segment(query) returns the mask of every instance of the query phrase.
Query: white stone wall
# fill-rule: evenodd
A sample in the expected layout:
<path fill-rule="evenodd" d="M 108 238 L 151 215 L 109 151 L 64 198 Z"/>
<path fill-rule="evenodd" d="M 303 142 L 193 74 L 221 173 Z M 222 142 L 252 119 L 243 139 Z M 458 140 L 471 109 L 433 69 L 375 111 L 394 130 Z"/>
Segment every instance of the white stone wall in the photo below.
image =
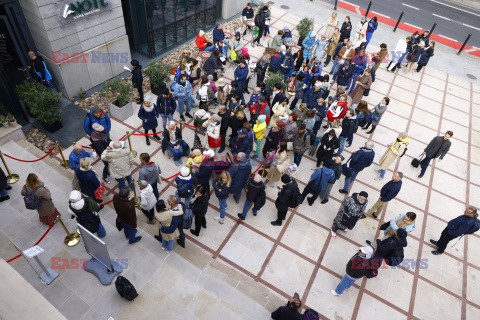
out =
<path fill-rule="evenodd" d="M 250 2 L 250 4 L 254 2 L 250 0 L 223 0 L 222 13 L 222 18 L 224 19 L 228 19 L 237 14 L 242 12 L 243 8 L 245 8 L 246 4 Z"/>

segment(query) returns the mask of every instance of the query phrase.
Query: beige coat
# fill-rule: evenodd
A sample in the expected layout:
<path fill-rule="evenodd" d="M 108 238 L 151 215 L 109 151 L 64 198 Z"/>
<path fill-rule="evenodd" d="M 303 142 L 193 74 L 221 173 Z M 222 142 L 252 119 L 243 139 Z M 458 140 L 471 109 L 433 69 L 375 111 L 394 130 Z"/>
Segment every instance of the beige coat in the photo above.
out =
<path fill-rule="evenodd" d="M 287 171 L 290 166 L 290 160 L 286 151 L 280 153 L 275 155 L 276 162 L 277 164 L 269 170 L 267 177 L 268 181 L 270 182 L 274 182 L 279 181 L 282 175 L 287 172 Z"/>
<path fill-rule="evenodd" d="M 270 121 L 269 125 L 272 126 L 279 120 L 279 116 L 285 115 L 289 115 L 291 112 L 288 105 L 284 105 L 279 102 L 278 102 L 273 106 L 272 110 L 273 114 Z"/>
<path fill-rule="evenodd" d="M 134 159 L 130 151 L 125 148 L 120 149 L 115 149 L 107 150 L 107 149 L 103 152 L 100 159 L 109 163 L 109 172 L 112 178 L 117 179 L 123 178 L 131 175 L 132 169 L 134 165 Z"/>
<path fill-rule="evenodd" d="M 354 89 L 351 94 L 353 104 L 357 104 L 362 100 L 364 91 L 367 89 L 369 89 L 372 83 L 372 79 L 371 74 L 364 73 L 357 78 L 357 83 Z"/>
<path fill-rule="evenodd" d="M 404 151 L 408 144 L 409 138 L 407 137 L 400 142 L 396 141 L 391 147 L 387 149 L 379 161 L 379 168 L 383 170 L 387 170 L 392 163 L 396 160 L 398 156 L 402 155 Z"/>
<path fill-rule="evenodd" d="M 178 210 L 168 210 L 161 212 L 156 212 L 154 215 L 155 219 L 158 220 L 163 227 L 168 227 L 171 225 L 172 217 L 174 216 L 178 216 L 183 215 L 182 205 L 177 205 Z M 179 237 L 179 232 L 177 227 L 174 232 L 170 233 L 168 233 L 160 232 L 163 239 L 167 241 L 173 240 Z"/>
<path fill-rule="evenodd" d="M 48 216 L 54 213 L 55 211 L 56 210 L 52 200 L 50 191 L 45 187 L 44 188 L 43 182 L 37 189 L 34 194 L 34 195 L 42 200 L 40 207 L 36 210 L 38 211 L 39 217 L 43 217 Z M 33 191 L 32 190 L 32 189 L 25 185 L 22 189 L 21 191 L 21 195 L 24 196 L 26 195 L 25 189 L 29 192 Z"/>
<path fill-rule="evenodd" d="M 331 37 L 327 38 L 328 39 L 332 38 L 332 42 L 331 40 L 329 44 L 328 43 L 327 51 L 327 55 L 333 56 L 334 53 L 340 39 L 340 33 L 336 34 Z"/>
<path fill-rule="evenodd" d="M 331 15 L 328 19 L 327 24 L 324 35 L 325 35 L 326 38 L 329 39 L 333 36 L 335 30 L 338 26 L 338 19 L 336 18 L 332 18 Z"/>

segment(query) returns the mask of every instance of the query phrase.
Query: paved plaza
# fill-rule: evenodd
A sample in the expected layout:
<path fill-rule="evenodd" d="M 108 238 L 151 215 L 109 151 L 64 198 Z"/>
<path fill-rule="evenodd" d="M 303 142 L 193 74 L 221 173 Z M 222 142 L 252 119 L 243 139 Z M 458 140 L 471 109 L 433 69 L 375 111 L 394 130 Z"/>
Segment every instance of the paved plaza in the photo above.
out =
<path fill-rule="evenodd" d="M 207 215 L 207 226 L 198 238 L 187 232 L 187 242 L 185 250 L 174 243 L 174 252 L 166 254 L 153 236 L 158 233 L 158 226 L 146 224 L 146 217 L 137 210 L 139 234 L 144 238 L 137 244 L 130 245 L 115 227 L 116 215 L 111 204 L 99 212 L 108 235 L 104 238 L 112 259 L 128 259 L 128 268 L 121 273 L 134 284 L 140 295 L 132 303 L 120 298 L 113 285 L 103 286 L 90 274 L 80 269 L 61 269 L 59 278 L 46 287 L 23 259 L 18 259 L 9 264 L 69 319 L 171 319 L 207 320 L 222 319 L 270 319 L 270 313 L 285 302 L 295 291 L 299 293 L 305 305 L 318 311 L 323 319 L 446 319 L 480 319 L 480 235 L 474 234 L 452 241 L 443 255 L 435 256 L 429 252 L 435 248 L 428 242 L 430 238 L 437 239 L 448 221 L 462 214 L 467 204 L 480 207 L 480 200 L 474 195 L 480 193 L 480 103 L 480 86 L 464 79 L 427 66 L 420 73 L 386 72 L 384 63 L 378 70 L 367 101 L 371 105 L 377 105 L 385 95 L 392 99 L 376 130 L 369 136 L 361 129 L 355 134 L 352 146 L 344 151 L 345 158 L 369 141 L 375 142 L 375 163 L 360 173 L 352 185 L 350 193 L 368 191 L 369 208 L 376 201 L 381 188 L 396 170 L 405 174 L 402 189 L 398 196 L 387 204 L 378 220 L 370 218 L 360 220 L 352 231 L 338 233 L 334 240 L 329 230 L 344 196 L 338 192 L 344 181 L 343 175 L 333 188 L 330 202 L 322 204 L 317 200 L 311 208 L 306 203 L 289 212 L 282 227 L 274 227 L 270 223 L 277 215 L 274 203 L 277 196 L 276 188 L 267 187 L 267 202 L 256 217 L 249 214 L 244 222 L 236 217 L 243 207 L 245 193 L 237 205 L 230 197 L 225 222 L 223 226 L 212 219 L 219 214 L 218 199 L 212 194 Z M 0 205 L 0 258 L 7 260 L 17 254 L 10 242 L 26 249 L 45 232 L 47 227 L 39 223 L 36 212 L 25 209 L 20 191 L 28 172 L 36 172 L 51 191 L 53 199 L 70 231 L 75 230 L 75 222 L 67 215 L 68 195 L 71 189 L 72 174 L 61 167 L 59 154 L 33 164 L 7 161 L 11 169 L 22 178 L 9 193 L 12 199 Z M 362 279 L 340 297 L 332 296 L 330 292 L 344 275 L 346 263 L 359 247 L 380 235 L 379 226 L 396 215 L 413 210 L 417 215 L 415 231 L 408 235 L 404 259 L 411 264 L 398 269 L 380 268 L 378 277 L 368 280 Z M 442 162 L 432 161 L 429 169 L 423 178 L 418 178 L 419 170 L 411 166 L 411 160 L 421 154 L 429 141 L 448 130 L 453 130 L 452 147 Z M 82 243 L 72 248 L 64 247 L 65 232 L 56 224 L 40 245 L 46 250 L 40 257 L 50 266 L 52 257 L 85 259 L 89 257 Z M 383 181 L 375 181 L 377 164 L 387 147 L 404 130 L 411 138 L 406 155 L 394 162 Z M 162 169 L 162 179 L 175 175 L 179 170 L 161 151 L 160 142 L 152 139 L 152 145 L 147 147 L 143 136 L 132 136 L 132 146 L 138 153 L 149 152 Z M 299 36 L 294 29 L 301 17 L 272 6 L 271 35 L 287 25 L 293 30 L 295 42 Z M 127 132 L 144 133 L 137 115 L 139 105 L 135 105 L 134 115 L 122 123 L 112 118 L 111 139 L 118 139 Z M 2 152 L 24 159 L 33 159 L 43 154 L 26 143 L 9 143 L 1 146 Z M 316 160 L 304 155 L 299 171 L 294 176 L 302 190 L 309 180 Z M 176 191 L 174 178 L 159 185 L 162 200 Z M 254 61 L 260 58 L 264 49 L 247 45 Z M 194 130 L 184 126 L 184 138 L 192 147 Z M 113 182 L 108 185 L 104 199 L 110 200 L 117 187 Z M 224 77 L 232 81 L 235 67 L 229 66 Z M 315 30 L 320 34 L 325 27 L 315 20 Z M 137 179 L 140 163 L 138 155 L 133 176 Z M 97 160 L 94 166 L 96 172 L 101 172 L 103 164 Z M 425 259 L 420 269 L 414 267 L 419 259 Z M 88 147 L 90 141 L 84 138 L 78 142 Z M 367 51 L 376 53 L 379 48 L 371 45 Z M 252 92 L 256 77 L 249 82 Z M 253 161 L 252 166 L 255 170 L 260 163 Z M 71 151 L 71 147 L 63 151 L 66 156 Z"/>

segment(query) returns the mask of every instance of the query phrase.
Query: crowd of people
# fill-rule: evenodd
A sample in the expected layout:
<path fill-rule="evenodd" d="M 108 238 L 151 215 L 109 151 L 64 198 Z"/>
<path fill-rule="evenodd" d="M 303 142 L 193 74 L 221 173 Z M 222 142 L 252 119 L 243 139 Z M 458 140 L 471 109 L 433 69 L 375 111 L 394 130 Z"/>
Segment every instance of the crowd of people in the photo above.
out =
<path fill-rule="evenodd" d="M 293 38 L 288 26 L 274 35 L 271 45 L 275 50 L 274 55 L 264 55 L 252 69 L 246 41 L 247 30 L 253 32 L 252 46 L 261 46 L 261 39 L 269 35 L 269 7 L 263 6 L 256 14 L 249 3 L 242 13 L 244 24 L 231 40 L 226 39 L 222 24 L 216 24 L 211 42 L 201 30 L 195 41 L 199 50 L 212 52 L 201 69 L 196 58 L 178 67 L 172 86 L 163 90 L 154 103 L 150 95 L 143 95 L 141 68 L 137 61 L 132 61 L 133 82 L 139 93 L 139 113 L 145 133 L 155 133 L 151 137 L 161 143 L 161 150 L 181 169 L 175 180 L 176 192 L 161 200 L 158 188 L 162 166 L 152 161 L 148 153 L 140 153 L 141 167 L 136 180 L 140 191 L 140 208 L 150 224 L 160 223 L 159 234 L 155 237 L 167 253 L 173 250 L 173 240 L 185 248 L 185 228 L 195 236 L 207 227 L 206 215 L 212 195 L 218 199 L 218 214 L 212 218 L 221 225 L 225 222 L 230 194 L 237 204 L 245 192 L 243 211 L 237 214 L 238 219 L 245 220 L 251 208 L 254 217 L 260 213 L 267 200 L 266 187 L 276 188 L 278 192 L 275 202 L 278 217 L 270 223 L 274 226 L 281 226 L 289 211 L 306 202 L 311 207 L 319 197 L 321 204 L 328 203 L 333 186 L 339 181 L 342 185 L 338 192 L 345 194 L 339 211 L 332 216 L 331 237 L 336 238 L 339 231 L 346 232 L 353 229 L 360 219 L 370 218 L 379 219 L 386 205 L 401 192 L 403 173 L 392 168 L 392 178 L 382 187 L 377 201 L 369 206 L 369 194 L 363 190 L 351 194 L 351 185 L 361 171 L 373 165 L 376 149 L 370 138 L 345 161 L 344 151 L 352 146 L 355 135 L 360 127 L 368 135 L 373 133 L 390 106 L 389 96 L 370 107 L 364 99 L 375 80 L 375 73 L 389 52 L 385 43 L 370 60 L 365 50 L 379 26 L 376 18 L 361 18 L 354 31 L 350 17 L 346 17 L 340 28 L 336 12 L 332 13 L 322 36 L 311 30 L 295 52 L 286 46 Z M 110 139 L 111 119 L 98 107 L 93 107 L 85 118 L 84 127 L 94 152 L 87 152 L 79 145 L 75 145 L 69 157 L 71 169 L 76 173 L 69 199 L 69 213 L 81 224 L 100 237 L 107 236 L 98 214 L 102 208 L 103 194 L 112 177 L 117 181 L 119 189 L 113 197 L 113 206 L 118 216 L 117 225 L 131 244 L 138 243 L 136 207 L 130 200 L 134 159 L 124 142 Z M 375 277 L 383 261 L 392 266 L 401 263 L 408 233 L 415 231 L 416 212 L 399 212 L 397 216 L 379 227 L 384 231 L 383 237 L 368 242 L 348 262 L 345 275 L 331 294 L 339 296 L 358 279 Z M 395 72 L 406 58 L 406 73 L 416 64 L 418 73 L 433 55 L 435 43 L 429 40 L 429 31 L 399 40 L 386 69 Z M 30 173 L 22 190 L 27 208 L 38 210 L 40 221 L 49 224 L 60 214 L 53 203 L 49 190 L 35 173 Z M 480 227 L 476 208 L 468 207 L 463 215 L 449 222 L 438 241 L 429 241 L 438 248 L 431 252 L 436 255 L 443 253 L 449 240 L 477 231 Z M 385 143 L 387 149 L 379 161 L 376 180 L 384 179 L 388 169 L 406 153 L 410 138 L 403 128 L 392 127 L 400 132 L 394 141 Z M 423 177 L 432 159 L 442 160 L 450 149 L 453 131 L 446 131 L 442 136 L 433 137 L 416 165 L 421 167 L 419 178 Z M 272 313 L 273 319 L 294 319 L 302 307 L 301 298 L 296 294 L 287 305 Z M 308 182 L 302 192 L 293 174 L 300 169 L 309 169 L 301 162 L 305 155 L 317 163 Z M 195 120 L 195 140 L 190 148 L 179 125 L 173 118 L 176 112 L 184 122 L 186 116 Z M 271 88 L 264 81 L 266 70 L 282 73 L 293 90 L 287 93 L 283 85 L 276 85 Z M 6 182 L 5 174 L 0 170 L 0 201 L 8 200 L 7 190 L 12 189 Z M 226 62 L 237 65 L 231 83 L 224 76 Z M 104 165 L 101 177 L 93 171 L 92 164 L 98 157 Z M 262 164 L 271 167 L 265 179 L 254 169 Z M 255 76 L 258 80 L 249 99 L 249 79 Z M 158 129 L 158 117 L 164 121 Z M 329 71 L 325 70 L 332 60 L 333 64 Z M 145 136 L 148 147 L 151 138 Z M 246 22 L 253 20 L 255 27 Z M 198 110 L 191 114 L 198 103 Z"/>

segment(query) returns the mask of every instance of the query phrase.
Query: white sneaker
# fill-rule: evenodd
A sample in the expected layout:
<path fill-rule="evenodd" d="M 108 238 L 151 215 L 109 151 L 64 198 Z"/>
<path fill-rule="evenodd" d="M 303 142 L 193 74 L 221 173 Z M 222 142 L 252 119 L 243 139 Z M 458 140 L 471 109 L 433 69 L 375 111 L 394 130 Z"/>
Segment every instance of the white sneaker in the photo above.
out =
<path fill-rule="evenodd" d="M 332 295 L 337 296 L 341 296 L 341 294 L 335 293 L 337 292 L 333 289 L 330 291 Z"/>
<path fill-rule="evenodd" d="M 335 238 L 336 238 L 336 234 L 332 229 L 331 231 L 332 237 Z"/>
<path fill-rule="evenodd" d="M 219 216 L 217 216 L 213 218 L 214 220 L 220 222 L 218 223 L 222 224 L 224 223 L 224 219 Z"/>

